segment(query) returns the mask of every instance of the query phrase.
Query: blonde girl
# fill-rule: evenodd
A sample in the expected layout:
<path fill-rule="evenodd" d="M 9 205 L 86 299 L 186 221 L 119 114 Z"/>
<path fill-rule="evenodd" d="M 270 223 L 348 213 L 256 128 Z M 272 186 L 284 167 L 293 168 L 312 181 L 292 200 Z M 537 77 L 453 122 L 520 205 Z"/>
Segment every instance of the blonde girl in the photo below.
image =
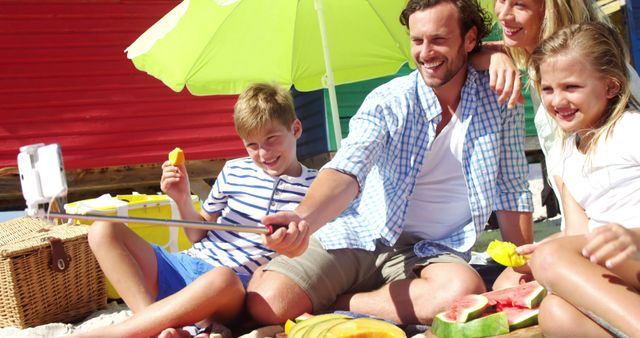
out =
<path fill-rule="evenodd" d="M 615 334 L 619 336 L 640 337 L 640 212 L 640 151 L 637 146 L 640 127 L 640 115 L 638 102 L 631 94 L 628 67 L 629 55 L 619 34 L 607 24 L 594 22 L 566 27 L 542 42 L 540 46 L 532 51 L 530 76 L 536 89 L 540 92 L 542 103 L 549 115 L 562 131 L 560 176 L 558 181 L 565 213 L 566 227 L 562 236 L 518 249 L 522 253 L 533 253 L 529 264 L 535 278 L 552 293 L 542 302 L 539 320 L 545 337 L 600 337 Z"/>
<path fill-rule="evenodd" d="M 579 24 L 589 22 L 601 22 L 610 24 L 607 16 L 602 13 L 593 0 L 494 0 L 494 12 L 503 32 L 503 45 L 519 69 L 527 69 L 530 65 L 531 54 L 542 40 L 549 37 L 562 28 L 574 24 Z M 559 201 L 561 198 L 556 179 L 561 161 L 561 132 L 555 122 L 549 116 L 537 93 L 532 89 L 531 96 L 535 112 L 535 125 L 541 149 L 545 156 L 546 167 L 551 186 Z M 497 92 L 503 96 L 509 94 L 511 88 L 518 91 L 520 80 L 517 69 L 512 70 L 517 74 L 509 76 L 508 66 L 503 64 L 494 64 L 494 60 L 504 61 L 504 59 L 492 58 L 490 68 L 491 76 Z M 509 267 L 499 277 L 493 285 L 494 290 L 514 285 L 520 281 L 530 279 L 527 266 L 515 272 Z M 630 87 L 632 92 L 636 97 L 640 97 L 640 80 L 635 70 L 627 64 L 631 83 Z M 560 201 L 561 213 L 565 214 L 562 201 Z M 491 72 L 492 68 L 501 70 Z M 516 79 L 512 84 L 509 79 Z M 500 93 L 505 90 L 509 93 Z"/>

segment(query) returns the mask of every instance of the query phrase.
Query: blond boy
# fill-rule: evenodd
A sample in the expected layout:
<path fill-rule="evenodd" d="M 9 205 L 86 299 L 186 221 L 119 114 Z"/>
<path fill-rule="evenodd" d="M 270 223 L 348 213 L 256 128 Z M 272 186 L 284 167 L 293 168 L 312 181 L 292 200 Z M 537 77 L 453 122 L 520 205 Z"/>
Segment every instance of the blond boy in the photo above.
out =
<path fill-rule="evenodd" d="M 96 222 L 91 228 L 89 239 L 91 247 L 106 275 L 135 315 L 122 323 L 96 332 L 89 332 L 87 336 L 153 336 L 168 327 L 178 327 L 208 320 L 226 322 L 236 317 L 243 308 L 246 284 L 255 269 L 271 260 L 276 254 L 262 245 L 260 235 L 249 233 L 194 229 L 184 229 L 193 246 L 190 250 L 178 253 L 169 253 L 159 246 L 146 242 L 123 224 Z M 184 165 L 173 166 L 167 161 L 162 166 L 161 189 L 175 201 L 184 220 L 256 225 L 263 216 L 275 212 L 294 209 L 305 194 L 308 187 L 316 175 L 316 171 L 305 167 L 298 162 L 296 155 L 296 141 L 302 133 L 301 123 L 296 117 L 291 96 L 288 91 L 271 84 L 254 84 L 241 94 L 234 108 L 234 124 L 249 156 L 227 162 L 217 178 L 208 197 L 203 203 L 201 212 L 196 211 L 191 201 L 188 174 Z M 163 336 L 175 333 L 164 332 Z"/>

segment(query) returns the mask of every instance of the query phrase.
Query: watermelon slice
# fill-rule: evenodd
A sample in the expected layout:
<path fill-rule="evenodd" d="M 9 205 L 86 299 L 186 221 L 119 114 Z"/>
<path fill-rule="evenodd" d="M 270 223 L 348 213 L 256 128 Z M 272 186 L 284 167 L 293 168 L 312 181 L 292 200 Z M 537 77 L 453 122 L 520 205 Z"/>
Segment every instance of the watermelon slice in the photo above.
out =
<path fill-rule="evenodd" d="M 509 333 L 509 325 L 505 312 L 499 312 L 482 317 L 463 323 L 448 319 L 445 312 L 441 312 L 434 318 L 431 329 L 434 334 L 440 338 L 473 338 L 494 336 Z"/>
<path fill-rule="evenodd" d="M 489 305 L 491 306 L 499 304 L 504 307 L 506 306 L 513 307 L 522 307 L 530 309 L 537 307 L 546 295 L 546 289 L 537 282 L 535 280 L 527 283 L 513 287 L 481 294 L 489 299 Z"/>
<path fill-rule="evenodd" d="M 515 330 L 517 329 L 534 325 L 538 323 L 539 308 L 532 309 L 516 307 L 503 307 L 498 310 L 506 314 L 510 330 Z"/>
<path fill-rule="evenodd" d="M 489 305 L 489 299 L 483 295 L 470 294 L 457 299 L 448 307 L 445 314 L 447 319 L 461 323 L 463 323 L 480 316 Z"/>

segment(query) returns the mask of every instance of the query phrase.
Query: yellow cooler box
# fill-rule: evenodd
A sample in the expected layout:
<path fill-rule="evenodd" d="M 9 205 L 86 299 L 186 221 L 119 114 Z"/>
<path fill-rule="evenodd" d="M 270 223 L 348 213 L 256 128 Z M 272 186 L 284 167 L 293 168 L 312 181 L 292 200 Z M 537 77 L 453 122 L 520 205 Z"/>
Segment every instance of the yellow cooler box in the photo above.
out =
<path fill-rule="evenodd" d="M 181 219 L 175 202 L 166 195 L 147 195 L 135 193 L 131 195 L 118 195 L 114 197 L 106 194 L 94 199 L 83 200 L 66 204 L 64 208 L 67 213 L 74 214 L 90 214 L 115 216 L 169 219 Z M 149 242 L 157 244 L 172 252 L 188 249 L 192 246 L 182 228 L 156 225 L 129 223 L 128 226 L 137 234 Z M 201 208 L 199 198 L 192 194 L 191 198 L 195 208 L 199 212 Z M 108 298 L 120 298 L 109 283 L 108 286 Z M 80 224 L 91 224 L 93 221 L 75 221 Z"/>

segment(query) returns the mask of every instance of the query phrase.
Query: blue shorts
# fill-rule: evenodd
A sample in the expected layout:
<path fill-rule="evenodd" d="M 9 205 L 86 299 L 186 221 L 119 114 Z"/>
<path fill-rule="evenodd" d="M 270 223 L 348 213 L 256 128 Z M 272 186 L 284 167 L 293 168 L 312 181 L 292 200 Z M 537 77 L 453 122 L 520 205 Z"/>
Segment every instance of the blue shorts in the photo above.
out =
<path fill-rule="evenodd" d="M 155 300 L 160 300 L 177 292 L 192 282 L 197 278 L 215 267 L 201 259 L 193 257 L 183 253 L 172 253 L 168 252 L 163 248 L 155 244 L 151 244 L 156 255 L 157 269 L 158 294 Z M 236 273 L 238 277 L 246 289 L 251 276 L 247 274 Z"/>

